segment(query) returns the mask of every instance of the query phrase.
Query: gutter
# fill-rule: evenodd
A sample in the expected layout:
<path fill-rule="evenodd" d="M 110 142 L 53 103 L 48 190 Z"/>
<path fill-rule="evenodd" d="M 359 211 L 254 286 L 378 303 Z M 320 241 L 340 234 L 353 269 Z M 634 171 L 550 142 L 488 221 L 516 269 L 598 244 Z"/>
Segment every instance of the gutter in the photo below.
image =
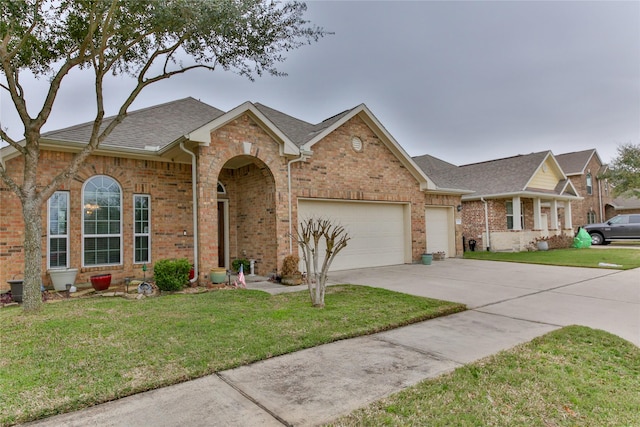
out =
<path fill-rule="evenodd" d="M 301 150 L 299 157 L 288 161 L 287 164 L 288 193 L 288 209 L 289 231 L 289 254 L 293 253 L 293 245 L 292 212 L 292 194 L 291 185 L 291 164 L 302 161 L 306 161 L 312 153 L 311 151 L 307 151 Z"/>
<path fill-rule="evenodd" d="M 488 202 L 482 197 L 480 197 L 480 199 L 484 204 L 485 224 L 486 233 L 487 239 L 486 245 L 487 251 L 490 251 L 490 237 L 489 232 L 488 211 Z"/>
<path fill-rule="evenodd" d="M 179 145 L 181 150 L 190 155 L 192 160 L 191 164 L 192 174 L 192 191 L 193 213 L 193 229 L 194 237 L 193 235 L 194 255 L 194 278 L 190 280 L 190 283 L 195 283 L 198 279 L 199 275 L 198 252 L 198 211 L 197 188 L 196 177 L 197 179 L 197 159 L 195 154 L 191 151 L 186 149 L 182 141 Z"/>

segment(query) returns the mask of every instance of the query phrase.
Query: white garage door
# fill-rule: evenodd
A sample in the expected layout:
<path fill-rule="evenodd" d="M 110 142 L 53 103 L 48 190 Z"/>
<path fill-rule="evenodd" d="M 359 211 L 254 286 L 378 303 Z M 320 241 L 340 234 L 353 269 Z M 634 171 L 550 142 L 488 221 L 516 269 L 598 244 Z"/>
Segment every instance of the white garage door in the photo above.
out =
<path fill-rule="evenodd" d="M 456 256 L 452 252 L 452 245 L 454 237 L 452 235 L 452 225 L 451 220 L 453 209 L 446 207 L 434 207 L 426 209 L 425 216 L 426 226 L 427 252 L 431 253 L 441 251 L 445 252 L 447 257 Z"/>
<path fill-rule="evenodd" d="M 330 219 L 346 228 L 351 238 L 346 248 L 337 255 L 332 264 L 330 270 L 334 271 L 348 269 L 401 264 L 405 262 L 405 250 L 407 240 L 404 221 L 405 205 L 399 204 L 344 202 L 305 200 L 300 200 L 298 204 L 298 215 L 299 221 L 315 216 Z"/>

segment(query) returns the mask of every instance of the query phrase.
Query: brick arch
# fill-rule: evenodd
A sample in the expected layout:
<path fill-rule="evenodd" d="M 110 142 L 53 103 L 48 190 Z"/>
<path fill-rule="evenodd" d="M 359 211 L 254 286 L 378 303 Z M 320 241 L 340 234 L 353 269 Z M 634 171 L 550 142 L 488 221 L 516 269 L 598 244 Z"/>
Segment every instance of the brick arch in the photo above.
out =
<path fill-rule="evenodd" d="M 92 177 L 98 175 L 103 175 L 108 176 L 116 180 L 121 187 L 123 191 L 132 191 L 134 184 L 128 171 L 129 168 L 125 165 L 121 164 L 127 160 L 116 158 L 97 158 L 91 164 L 85 163 L 78 172 L 75 179 L 82 184 Z M 113 160 L 113 164 L 109 164 L 109 160 Z"/>
<path fill-rule="evenodd" d="M 228 247 L 229 263 L 238 258 L 256 259 L 256 269 L 259 274 L 266 275 L 276 269 L 277 239 L 277 208 L 276 185 L 275 178 L 269 167 L 258 158 L 247 158 L 250 162 L 237 167 L 240 159 L 236 157 L 224 164 L 235 168 L 222 167 L 216 181 L 225 182 L 226 189 L 227 213 L 225 220 L 228 233 L 228 240 L 219 243 L 219 248 Z M 218 234 L 218 240 L 223 237 Z"/>

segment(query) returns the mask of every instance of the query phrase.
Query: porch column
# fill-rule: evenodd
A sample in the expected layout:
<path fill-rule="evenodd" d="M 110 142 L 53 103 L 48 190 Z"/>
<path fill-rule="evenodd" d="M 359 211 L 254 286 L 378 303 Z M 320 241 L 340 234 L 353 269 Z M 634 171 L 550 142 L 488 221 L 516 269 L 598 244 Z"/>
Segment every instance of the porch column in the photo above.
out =
<path fill-rule="evenodd" d="M 536 230 L 541 230 L 542 226 L 541 221 L 542 223 L 541 216 L 541 200 L 538 198 L 534 198 L 533 201 L 533 216 L 534 224 L 533 229 Z"/>
<path fill-rule="evenodd" d="M 571 201 L 567 200 L 564 204 L 565 206 L 564 210 L 565 216 L 565 221 L 564 228 L 567 229 L 572 229 L 572 218 L 571 205 Z"/>
<path fill-rule="evenodd" d="M 559 229 L 558 224 L 558 203 L 556 199 L 552 199 L 550 203 L 550 229 L 554 230 L 558 230 Z"/>
<path fill-rule="evenodd" d="M 515 196 L 512 200 L 513 214 L 513 230 L 522 230 L 521 216 L 522 216 L 521 208 L 520 203 L 520 198 L 519 196 Z"/>

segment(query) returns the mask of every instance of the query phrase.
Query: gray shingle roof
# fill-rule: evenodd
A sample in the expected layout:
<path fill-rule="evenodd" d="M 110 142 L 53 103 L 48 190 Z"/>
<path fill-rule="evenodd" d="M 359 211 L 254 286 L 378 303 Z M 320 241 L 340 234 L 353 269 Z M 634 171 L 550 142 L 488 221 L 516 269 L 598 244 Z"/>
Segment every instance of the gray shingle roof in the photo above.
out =
<path fill-rule="evenodd" d="M 446 188 L 450 189 L 455 188 L 462 190 L 467 188 L 460 187 L 460 182 L 457 178 L 459 167 L 432 156 L 428 155 L 412 157 L 414 161 L 436 185 L 439 188 Z"/>
<path fill-rule="evenodd" d="M 109 146 L 113 147 L 143 149 L 147 146 L 157 146 L 161 148 L 173 142 L 188 133 L 224 114 L 224 112 L 192 98 L 190 97 L 143 109 L 130 112 L 102 144 L 103 147 Z M 93 123 L 89 122 L 67 128 L 53 131 L 43 134 L 44 138 L 61 141 L 88 143 Z M 104 119 L 103 128 L 113 120 L 113 116 Z"/>
<path fill-rule="evenodd" d="M 295 118 L 286 114 L 258 103 L 254 106 L 263 114 L 295 144 L 299 147 L 310 140 L 315 136 L 331 126 L 352 110 L 352 109 L 344 111 L 321 122 L 315 125 L 309 123 Z"/>
<path fill-rule="evenodd" d="M 466 197 L 474 197 L 516 193 L 527 190 L 527 184 L 550 151 L 543 151 L 526 155 L 522 155 L 472 164 L 464 165 L 457 167 L 441 160 L 428 156 L 415 157 L 414 160 L 435 183 L 440 187 L 467 189 L 474 191 L 474 194 Z"/>
<path fill-rule="evenodd" d="M 193 98 L 190 97 L 143 109 L 130 112 L 102 144 L 101 147 L 113 147 L 143 149 L 148 146 L 156 146 L 161 149 L 187 134 L 225 114 L 225 112 Z M 352 110 L 347 110 L 314 125 L 258 103 L 254 105 L 271 123 L 279 129 L 296 145 L 300 146 L 335 123 Z M 45 133 L 43 137 L 50 140 L 83 143 L 88 143 L 93 123 L 88 122 L 70 127 Z M 104 119 L 103 129 L 113 120 L 113 116 Z"/>
<path fill-rule="evenodd" d="M 640 209 L 640 198 L 634 197 L 624 198 L 626 197 L 618 197 L 613 200 L 611 204 L 617 209 Z"/>
<path fill-rule="evenodd" d="M 584 173 L 590 159 L 594 154 L 596 150 L 594 149 L 591 149 L 582 151 L 561 154 L 554 156 L 566 175 L 580 175 Z"/>

